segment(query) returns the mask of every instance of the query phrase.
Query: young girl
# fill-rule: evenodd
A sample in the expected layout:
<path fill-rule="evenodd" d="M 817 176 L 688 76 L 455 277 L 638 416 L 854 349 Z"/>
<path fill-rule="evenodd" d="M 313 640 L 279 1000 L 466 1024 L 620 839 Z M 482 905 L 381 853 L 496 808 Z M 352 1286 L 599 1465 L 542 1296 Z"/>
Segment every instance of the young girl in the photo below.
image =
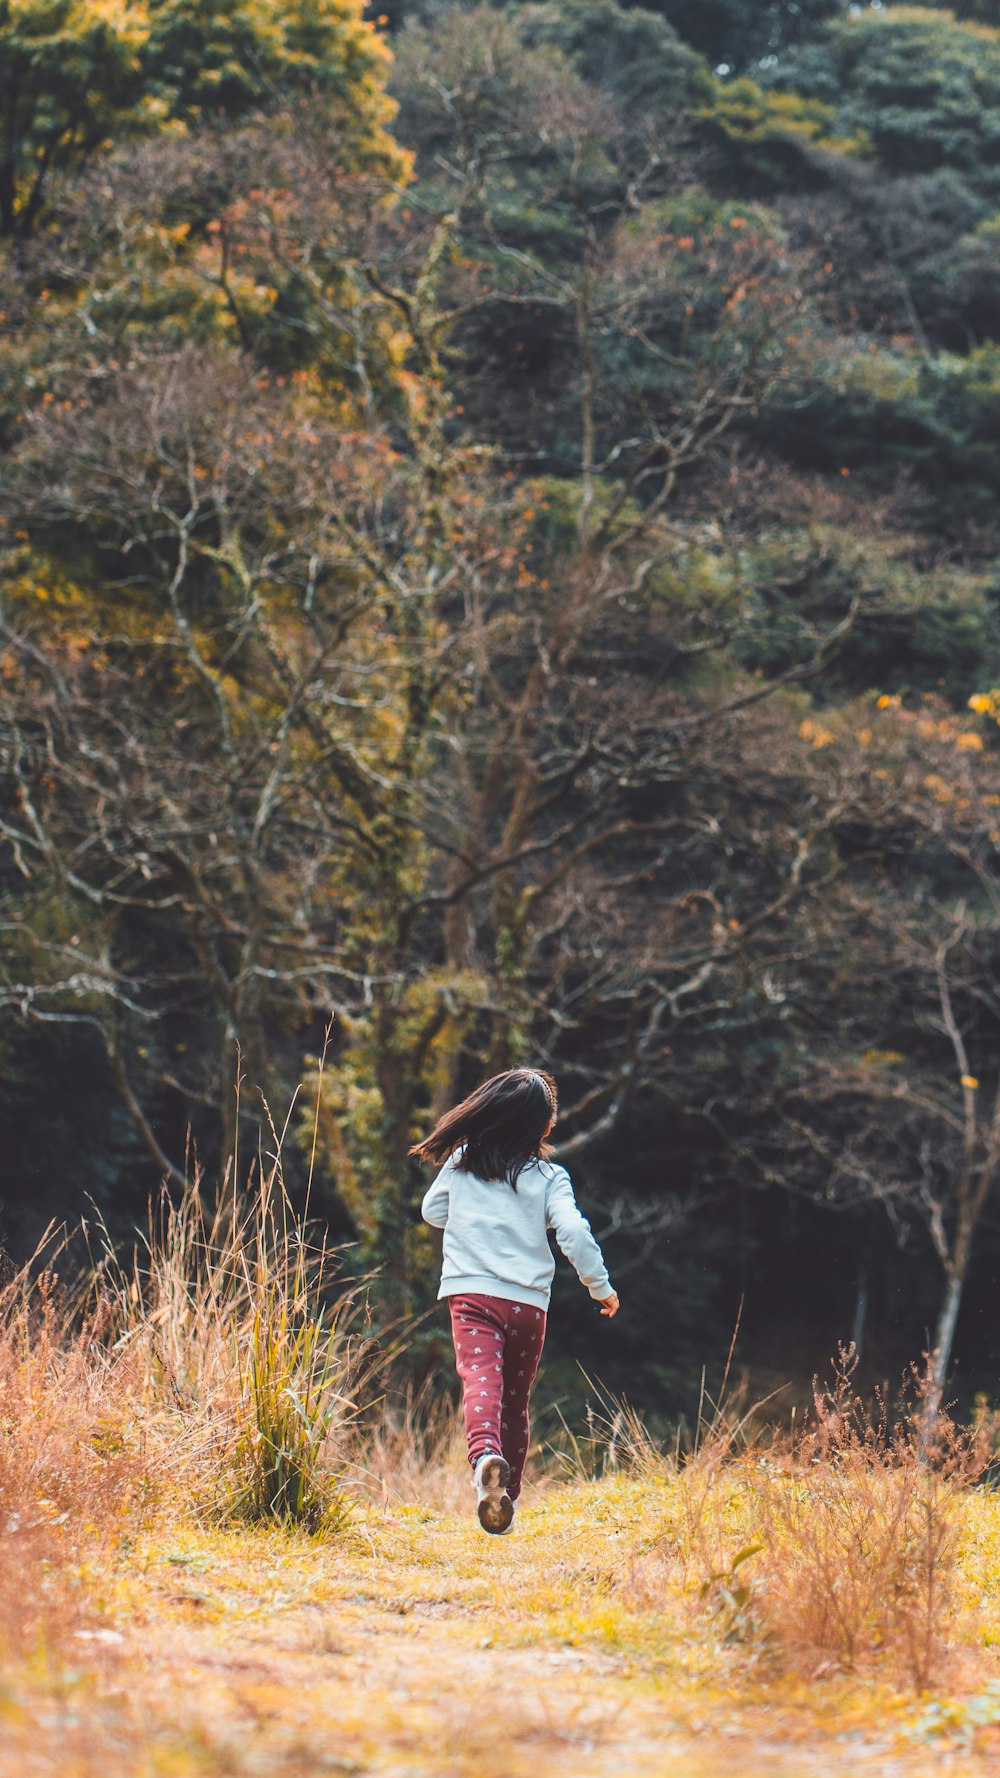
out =
<path fill-rule="evenodd" d="M 546 1236 L 549 1229 L 605 1316 L 613 1317 L 620 1306 L 599 1247 L 576 1204 L 568 1172 L 550 1161 L 546 1141 L 558 1113 L 556 1087 L 550 1075 L 537 1070 L 517 1069 L 493 1077 L 439 1120 L 431 1134 L 410 1153 L 444 1165 L 423 1199 L 422 1216 L 431 1225 L 444 1230 L 442 1280 L 438 1297 L 448 1298 L 458 1373 L 462 1380 L 464 1419 L 481 1526 L 494 1535 L 510 1531 L 529 1442 L 529 1397 L 543 1346 L 554 1259 Z"/>

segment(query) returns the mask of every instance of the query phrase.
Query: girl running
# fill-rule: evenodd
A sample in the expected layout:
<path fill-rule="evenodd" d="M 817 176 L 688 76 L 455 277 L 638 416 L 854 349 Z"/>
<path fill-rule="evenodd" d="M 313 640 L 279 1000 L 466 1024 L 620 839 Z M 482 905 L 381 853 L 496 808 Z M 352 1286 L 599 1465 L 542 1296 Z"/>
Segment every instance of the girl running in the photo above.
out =
<path fill-rule="evenodd" d="M 515 1069 L 493 1077 L 440 1119 L 430 1135 L 410 1152 L 442 1167 L 423 1200 L 422 1216 L 430 1225 L 444 1230 L 441 1298 L 448 1298 L 458 1373 L 462 1381 L 464 1418 L 480 1525 L 493 1535 L 510 1531 L 520 1489 L 529 1440 L 529 1399 L 544 1341 L 554 1259 L 546 1236 L 549 1229 L 605 1316 L 614 1317 L 619 1307 L 600 1249 L 577 1206 L 568 1172 L 550 1161 L 546 1140 L 556 1121 L 557 1095 L 553 1078 L 539 1070 Z"/>

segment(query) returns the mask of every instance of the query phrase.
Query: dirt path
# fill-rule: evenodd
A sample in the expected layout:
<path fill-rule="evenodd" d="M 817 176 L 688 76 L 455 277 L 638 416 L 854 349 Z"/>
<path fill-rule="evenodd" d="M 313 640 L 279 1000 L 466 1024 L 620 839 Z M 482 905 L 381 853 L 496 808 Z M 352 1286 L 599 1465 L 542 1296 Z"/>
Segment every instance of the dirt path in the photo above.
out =
<path fill-rule="evenodd" d="M 677 1778 L 764 1778 L 764 1774 L 827 1775 L 860 1773 L 940 1778 L 940 1757 L 901 1757 L 886 1740 L 867 1734 L 817 1741 L 815 1724 L 759 1706 L 741 1711 L 710 1709 L 706 1723 L 693 1729 L 687 1708 L 679 1712 L 649 1677 L 629 1673 L 625 1661 L 580 1650 L 497 1647 L 482 1620 L 473 1627 L 457 1611 L 418 1607 L 405 1614 L 351 1607 L 289 1614 L 279 1632 L 271 1625 L 233 1639 L 193 1632 L 157 1637 L 150 1653 L 159 1690 L 168 1671 L 176 1721 L 192 1709 L 227 1770 L 246 1774 L 331 1772 L 390 1774 L 395 1778 L 433 1778 L 442 1772 L 490 1778 L 522 1778 L 543 1769 L 548 1778 L 673 1775 Z"/>
<path fill-rule="evenodd" d="M 389 1778 L 580 1778 L 663 1778 L 849 1778 L 939 1778 L 945 1746 L 922 1746 L 903 1734 L 917 1707 L 823 1685 L 794 1693 L 748 1687 L 745 1659 L 718 1653 L 704 1633 L 687 1637 L 653 1616 L 630 1614 L 603 1585 L 599 1543 L 619 1538 L 613 1522 L 586 1530 L 551 1519 L 520 1539 L 485 1540 L 467 1520 L 409 1517 L 340 1545 L 320 1546 L 273 1537 L 179 1531 L 174 1540 L 131 1554 L 107 1580 L 107 1627 L 82 1644 L 79 1668 L 64 1683 L 21 1696 L 0 1693 L 0 1778 L 285 1778 L 340 1773 Z M 968 1753 L 952 1767 L 966 1778 L 996 1768 Z"/>

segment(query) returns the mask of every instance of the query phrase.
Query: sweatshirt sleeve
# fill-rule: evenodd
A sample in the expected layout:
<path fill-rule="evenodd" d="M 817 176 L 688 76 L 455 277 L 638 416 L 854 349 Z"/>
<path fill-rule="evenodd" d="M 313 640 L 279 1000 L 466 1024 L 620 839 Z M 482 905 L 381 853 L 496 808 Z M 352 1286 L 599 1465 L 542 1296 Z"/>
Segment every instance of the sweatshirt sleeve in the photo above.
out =
<path fill-rule="evenodd" d="M 574 1267 L 584 1285 L 595 1300 L 603 1300 L 614 1294 L 600 1247 L 591 1232 L 590 1226 L 577 1206 L 569 1176 L 564 1168 L 556 1167 L 546 1195 L 546 1224 L 554 1233 L 559 1248 Z"/>
<path fill-rule="evenodd" d="M 449 1189 L 453 1166 L 449 1159 L 440 1171 L 425 1194 L 422 1201 L 421 1212 L 423 1220 L 433 1227 L 443 1229 L 447 1223 L 449 1208 Z"/>

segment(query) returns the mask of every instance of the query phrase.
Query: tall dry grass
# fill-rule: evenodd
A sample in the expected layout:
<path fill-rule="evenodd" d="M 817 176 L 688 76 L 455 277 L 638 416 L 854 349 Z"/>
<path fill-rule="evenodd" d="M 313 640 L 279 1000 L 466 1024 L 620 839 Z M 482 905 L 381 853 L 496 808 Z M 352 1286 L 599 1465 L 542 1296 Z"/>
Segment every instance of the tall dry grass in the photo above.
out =
<path fill-rule="evenodd" d="M 120 1539 L 143 1525 L 157 1506 L 161 1487 L 156 1455 L 141 1418 L 134 1413 L 135 1369 L 131 1355 L 106 1349 L 102 1332 L 107 1315 L 103 1303 L 89 1309 L 63 1287 L 51 1267 L 12 1271 L 0 1291 L 0 1642 L 9 1650 L 43 1652 L 83 1626 L 89 1614 L 79 1574 Z M 50 1262 L 58 1256 L 49 1244 Z"/>
<path fill-rule="evenodd" d="M 678 1566 L 691 1599 L 714 1616 L 726 1641 L 737 1642 L 778 1667 L 811 1678 L 834 1672 L 877 1669 L 920 1692 L 941 1674 L 947 1662 L 954 1607 L 962 1498 L 983 1472 L 989 1452 L 978 1428 L 959 1428 L 943 1414 L 928 1438 L 922 1382 L 914 1378 L 908 1398 L 892 1409 L 883 1398 L 866 1402 L 853 1387 L 853 1354 L 842 1351 L 830 1387 L 816 1386 L 812 1412 L 804 1425 L 781 1432 L 766 1429 L 755 1414 L 714 1412 L 686 1460 L 673 1463 L 669 1519 L 656 1543 L 655 1554 Z"/>
<path fill-rule="evenodd" d="M 619 1398 L 599 1382 L 580 1369 L 588 1390 L 580 1426 L 574 1428 L 557 1404 L 554 1409 L 558 1424 L 556 1433 L 547 1439 L 541 1456 L 552 1478 L 568 1482 L 595 1482 L 620 1473 L 639 1478 L 661 1475 L 664 1470 L 663 1452 L 641 1415 L 626 1398 Z"/>
<path fill-rule="evenodd" d="M 330 1257 L 294 1216 L 274 1180 L 264 1178 L 246 1204 L 229 1204 L 208 1215 L 195 1186 L 178 1202 L 159 1202 L 144 1249 L 127 1270 L 108 1253 L 86 1286 L 68 1290 L 49 1267 L 25 1266 L 0 1290 L 0 1660 L 74 1660 L 86 1641 L 89 1657 L 113 1658 L 95 1601 L 103 1588 L 94 1583 L 118 1550 L 149 1529 L 156 1517 L 190 1513 L 332 1533 L 343 1531 L 368 1475 L 360 1422 L 377 1384 L 379 1359 L 356 1294 L 338 1287 Z"/>
<path fill-rule="evenodd" d="M 155 1206 L 146 1238 L 126 1269 L 108 1243 L 96 1277 L 96 1289 L 115 1332 L 113 1351 L 130 1354 L 137 1414 L 169 1435 L 174 1457 L 174 1492 L 191 1506 L 219 1517 L 335 1531 L 346 1523 L 350 1508 L 349 1477 L 357 1455 L 360 1420 L 376 1392 L 385 1354 L 366 1323 L 363 1287 L 348 1288 L 339 1276 L 337 1257 L 289 1202 L 278 1164 L 258 1169 L 247 1193 L 231 1191 L 207 1209 L 197 1180 L 178 1200 L 164 1193 Z"/>
<path fill-rule="evenodd" d="M 470 1503 L 468 1458 L 462 1413 L 450 1397 L 440 1395 L 430 1384 L 419 1389 L 407 1388 L 386 1394 L 364 1426 L 354 1469 L 355 1477 L 367 1494 L 387 1509 L 401 1504 L 416 1506 L 437 1514 L 468 1512 Z"/>
<path fill-rule="evenodd" d="M 208 1210 L 197 1178 L 178 1199 L 164 1193 L 153 1207 L 145 1240 L 123 1261 L 101 1230 L 102 1251 L 81 1270 L 65 1240 L 48 1240 L 30 1264 L 10 1273 L 0 1289 L 0 1642 L 23 1651 L 48 1647 L 79 1631 L 87 1616 L 85 1576 L 156 1513 L 183 1512 L 336 1532 L 344 1527 L 357 1494 L 362 1417 L 376 1398 L 384 1354 L 365 1323 L 363 1292 L 345 1287 L 332 1253 L 289 1203 L 281 1176 L 279 1160 L 256 1170 L 245 1193 L 228 1192 Z"/>

